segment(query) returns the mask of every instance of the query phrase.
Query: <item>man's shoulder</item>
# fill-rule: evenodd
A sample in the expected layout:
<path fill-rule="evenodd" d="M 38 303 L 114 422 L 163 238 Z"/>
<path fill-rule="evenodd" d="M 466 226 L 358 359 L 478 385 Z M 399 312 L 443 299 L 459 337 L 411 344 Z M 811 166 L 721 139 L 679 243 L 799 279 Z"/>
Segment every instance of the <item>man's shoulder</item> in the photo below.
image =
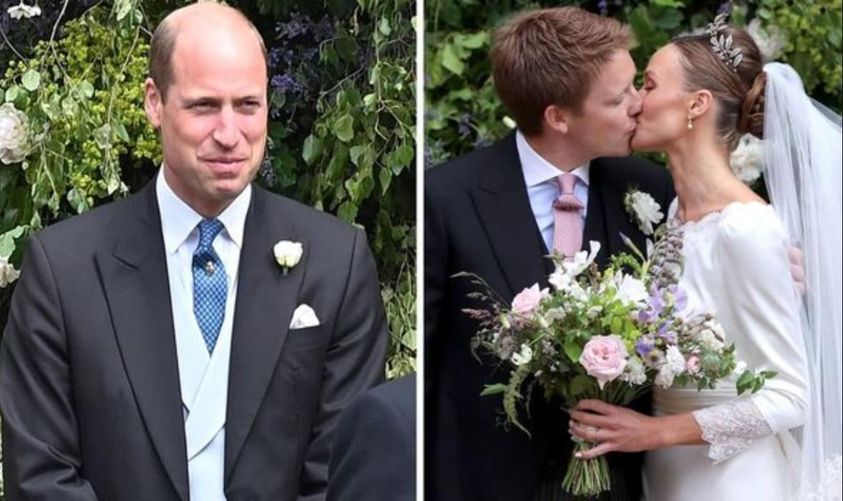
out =
<path fill-rule="evenodd" d="M 445 193 L 455 190 L 461 190 L 476 183 L 490 168 L 513 161 L 517 162 L 517 152 L 515 148 L 514 135 L 510 135 L 496 142 L 461 155 L 447 161 L 437 166 L 425 170 L 425 190 L 429 193 Z"/>
<path fill-rule="evenodd" d="M 337 235 L 346 235 L 350 237 L 356 232 L 355 227 L 336 216 L 322 211 L 286 196 L 275 193 L 254 185 L 255 195 L 260 197 L 267 209 L 267 213 L 273 216 L 277 215 L 284 218 L 295 227 L 296 232 L 307 233 L 330 233 L 335 239 Z"/>
<path fill-rule="evenodd" d="M 135 208 L 142 202 L 140 192 L 125 198 L 110 202 L 87 211 L 81 214 L 75 215 L 54 223 L 38 231 L 35 235 L 45 247 L 59 246 L 61 248 L 68 247 L 79 250 L 87 248 L 94 248 L 104 236 L 112 235 L 125 224 Z"/>
<path fill-rule="evenodd" d="M 383 407 L 387 406 L 394 408 L 407 416 L 415 416 L 415 397 L 416 393 L 415 384 L 416 379 L 414 374 L 384 383 L 370 389 L 361 396 L 370 402 Z"/>

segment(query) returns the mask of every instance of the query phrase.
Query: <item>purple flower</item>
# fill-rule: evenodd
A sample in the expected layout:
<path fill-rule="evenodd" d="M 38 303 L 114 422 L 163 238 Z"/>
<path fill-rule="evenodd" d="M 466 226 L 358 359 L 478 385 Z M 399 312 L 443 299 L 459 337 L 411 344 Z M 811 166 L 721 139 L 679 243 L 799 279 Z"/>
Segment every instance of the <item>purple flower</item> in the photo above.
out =
<path fill-rule="evenodd" d="M 677 338 L 676 333 L 668 329 L 668 324 L 666 323 L 659 328 L 657 335 L 666 342 L 670 344 L 675 344 Z"/>
<path fill-rule="evenodd" d="M 301 92 L 303 90 L 301 85 L 297 82 L 295 78 L 287 74 L 282 74 L 273 76 L 270 83 L 273 88 L 278 91 L 284 93 L 288 92 L 297 93 Z"/>
<path fill-rule="evenodd" d="M 687 294 L 685 290 L 677 285 L 672 285 L 667 291 L 673 296 L 674 302 L 674 311 L 681 311 L 685 309 L 687 305 Z"/>
<path fill-rule="evenodd" d="M 642 356 L 646 357 L 654 348 L 654 343 L 652 339 L 648 336 L 643 336 L 636 342 L 635 347 L 636 352 Z"/>
<path fill-rule="evenodd" d="M 461 138 L 465 138 L 471 134 L 471 117 L 469 114 L 465 113 L 459 117 L 458 122 L 458 132 Z"/>
<path fill-rule="evenodd" d="M 597 6 L 601 15 L 605 16 L 608 12 L 608 1 L 606 0 L 599 0 Z"/>

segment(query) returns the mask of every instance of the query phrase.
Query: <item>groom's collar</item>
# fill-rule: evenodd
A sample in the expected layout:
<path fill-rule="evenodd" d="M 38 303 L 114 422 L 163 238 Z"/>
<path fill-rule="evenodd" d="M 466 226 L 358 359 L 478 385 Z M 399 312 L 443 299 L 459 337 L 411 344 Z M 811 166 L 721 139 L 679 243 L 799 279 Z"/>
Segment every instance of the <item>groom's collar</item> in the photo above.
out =
<path fill-rule="evenodd" d="M 532 147 L 520 131 L 516 131 L 516 146 L 526 185 L 529 188 L 546 182 L 554 179 L 563 173 L 562 171 L 550 163 L 537 152 Z M 588 187 L 589 181 L 590 162 L 577 167 L 570 172 L 577 176 Z"/>

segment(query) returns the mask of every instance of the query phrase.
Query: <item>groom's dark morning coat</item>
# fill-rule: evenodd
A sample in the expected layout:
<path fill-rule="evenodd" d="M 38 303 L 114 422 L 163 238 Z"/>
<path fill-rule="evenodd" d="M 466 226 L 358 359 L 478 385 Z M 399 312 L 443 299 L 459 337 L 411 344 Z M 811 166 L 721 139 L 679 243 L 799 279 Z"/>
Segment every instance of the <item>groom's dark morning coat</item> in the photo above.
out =
<path fill-rule="evenodd" d="M 544 402 L 539 388 L 533 392 L 530 427 L 532 438 L 517 429 L 505 430 L 499 397 L 479 397 L 485 383 L 503 380 L 504 370 L 494 371 L 500 363 L 484 357 L 482 364 L 471 355 L 470 342 L 477 325 L 460 310 L 479 306 L 466 297 L 475 290 L 467 279 L 451 277 L 461 271 L 477 273 L 508 303 L 522 289 L 538 282 L 545 288 L 552 264 L 532 213 L 513 133 L 492 146 L 475 151 L 426 172 L 425 193 L 425 498 L 434 501 L 531 501 L 543 478 L 561 480 L 572 445 L 567 433 L 568 416 L 562 413 L 560 402 Z M 644 250 L 645 238 L 624 209 L 623 196 L 630 187 L 651 194 L 665 209 L 674 194 L 666 169 L 636 158 L 607 158 L 592 160 L 583 246 L 596 239 L 602 246 L 596 262 L 604 267 L 610 254 L 626 250 L 619 233 L 623 232 Z M 610 455 L 613 483 L 612 500 L 639 500 L 641 491 L 641 455 Z"/>
<path fill-rule="evenodd" d="M 8 500 L 187 500 L 188 486 L 184 426 L 166 262 L 154 182 L 138 194 L 53 226 L 30 238 L 0 354 L 0 405 L 2 409 L 5 487 Z M 255 187 L 245 224 L 234 317 L 225 430 L 224 489 L 229 501 L 323 499 L 331 433 L 339 413 L 357 393 L 381 380 L 387 335 L 374 262 L 362 232 L 310 208 Z M 303 242 L 305 256 L 285 275 L 273 259 L 273 244 L 283 239 Z M 304 302 L 314 309 L 322 325 L 289 331 L 293 310 Z"/>

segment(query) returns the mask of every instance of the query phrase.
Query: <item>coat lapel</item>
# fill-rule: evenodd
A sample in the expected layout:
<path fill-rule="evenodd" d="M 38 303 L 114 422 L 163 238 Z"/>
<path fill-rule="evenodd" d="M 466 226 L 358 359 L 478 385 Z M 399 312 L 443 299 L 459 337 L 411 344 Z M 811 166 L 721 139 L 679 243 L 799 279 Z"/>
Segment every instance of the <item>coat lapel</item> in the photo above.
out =
<path fill-rule="evenodd" d="M 623 241 L 621 233 L 629 237 L 642 252 L 646 249 L 644 236 L 634 223 L 624 207 L 623 203 L 626 187 L 620 186 L 612 181 L 611 173 L 600 159 L 592 160 L 590 171 L 588 210 L 584 229 L 583 248 L 588 249 L 590 240 L 595 240 L 601 242 L 601 250 L 596 259 L 597 264 L 601 269 L 607 267 L 611 255 L 622 252 L 631 252 Z"/>
<path fill-rule="evenodd" d="M 265 394 L 287 336 L 307 262 L 308 244 L 304 241 L 304 254 L 300 262 L 285 275 L 274 259 L 273 247 L 280 240 L 298 240 L 283 215 L 271 212 L 269 195 L 263 190 L 254 186 L 251 204 L 246 220 L 239 269 L 237 296 L 232 335 L 226 419 L 225 480 L 229 481 L 238 456 L 243 446 Z"/>
<path fill-rule="evenodd" d="M 501 159 L 499 163 L 489 165 L 487 171 L 471 194 L 477 213 L 495 256 L 508 285 L 511 298 L 522 289 L 536 283 L 547 284 L 547 277 L 543 261 L 550 261 L 544 257 L 547 253 L 538 230 L 530 204 L 524 179 L 522 173 L 513 134 L 498 144 Z"/>
<path fill-rule="evenodd" d="M 139 194 L 126 201 L 126 222 L 116 238 L 114 248 L 102 248 L 97 253 L 96 260 L 105 291 L 118 345 L 134 395 L 152 442 L 169 477 L 182 500 L 188 499 L 188 482 L 185 441 L 175 341 L 166 260 L 157 202 L 153 183 L 149 183 Z"/>

